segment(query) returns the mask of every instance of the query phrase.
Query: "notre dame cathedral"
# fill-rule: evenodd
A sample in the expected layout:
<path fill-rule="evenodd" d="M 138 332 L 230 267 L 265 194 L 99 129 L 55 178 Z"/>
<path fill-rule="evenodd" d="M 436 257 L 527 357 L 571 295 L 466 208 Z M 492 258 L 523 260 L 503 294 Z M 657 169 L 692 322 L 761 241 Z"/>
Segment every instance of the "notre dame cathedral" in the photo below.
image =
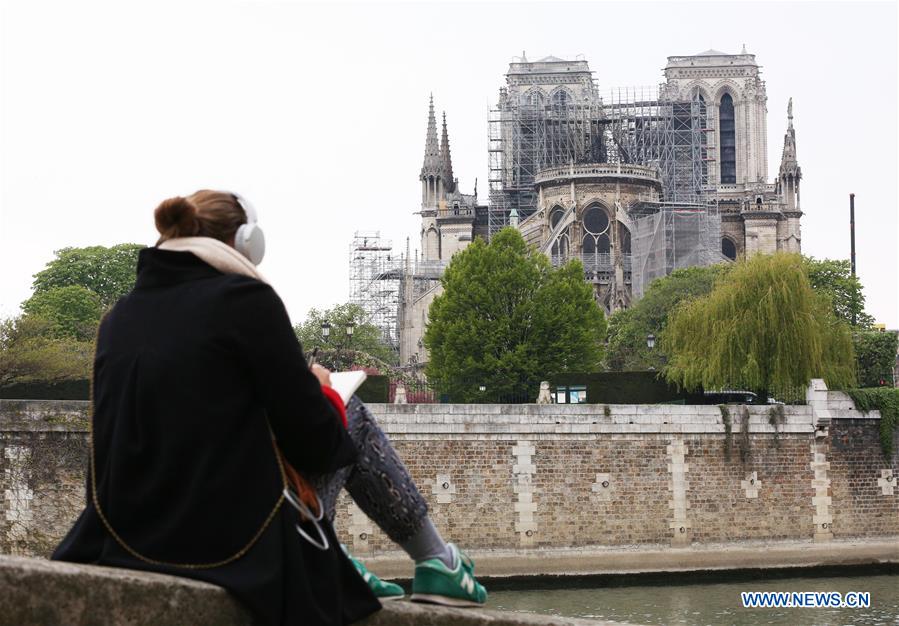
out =
<path fill-rule="evenodd" d="M 598 301 L 609 314 L 637 300 L 651 281 L 681 267 L 731 261 L 742 257 L 781 250 L 799 252 L 801 246 L 799 186 L 802 174 L 797 159 L 791 101 L 785 104 L 788 121 L 780 166 L 773 181 L 769 182 L 767 151 L 767 95 L 755 56 L 744 49 L 739 55 L 710 50 L 696 55 L 669 57 L 659 89 L 624 89 L 602 94 L 585 59 L 566 60 L 550 56 L 531 62 L 523 55 L 511 63 L 489 122 L 489 190 L 486 204 L 479 202 L 476 184 L 471 194 L 463 193 L 454 175 L 445 113 L 440 134 L 432 98 L 429 108 L 421 183 L 420 255 L 406 259 L 398 292 L 397 330 L 401 364 L 420 363 L 427 359 L 422 340 L 430 304 L 440 291 L 439 277 L 451 257 L 479 235 L 487 239 L 504 226 L 515 226 L 529 242 L 557 264 L 580 258 Z"/>

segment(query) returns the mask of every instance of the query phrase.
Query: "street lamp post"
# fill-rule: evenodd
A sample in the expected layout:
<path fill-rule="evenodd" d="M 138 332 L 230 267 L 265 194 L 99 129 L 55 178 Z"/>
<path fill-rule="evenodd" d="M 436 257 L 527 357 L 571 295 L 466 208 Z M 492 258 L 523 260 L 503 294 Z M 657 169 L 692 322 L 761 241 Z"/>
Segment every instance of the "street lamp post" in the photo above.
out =
<path fill-rule="evenodd" d="M 652 333 L 648 334 L 646 339 L 647 347 L 652 351 L 655 346 L 655 335 Z M 651 371 L 655 371 L 655 367 L 651 364 L 648 369 Z"/>
<path fill-rule="evenodd" d="M 353 337 L 356 323 L 351 319 L 344 324 L 344 334 L 342 340 L 338 333 L 332 345 L 331 338 L 331 333 L 332 325 L 326 320 L 322 321 L 321 326 L 321 334 L 323 343 L 333 350 L 333 360 L 327 365 L 335 369 L 341 367 L 340 360 L 342 351 L 351 347 Z M 350 358 L 352 359 L 352 352 Z"/>
<path fill-rule="evenodd" d="M 327 320 L 323 320 L 321 324 L 321 334 L 323 346 L 329 345 L 329 342 L 331 326 Z M 333 363 L 330 363 L 330 358 L 326 360 L 326 367 L 333 367 Z"/>
<path fill-rule="evenodd" d="M 354 359 L 354 353 L 350 350 L 354 331 L 355 324 L 351 318 L 350 320 L 346 322 L 345 327 L 346 345 L 347 351 L 350 356 L 350 364 L 351 366 Z"/>

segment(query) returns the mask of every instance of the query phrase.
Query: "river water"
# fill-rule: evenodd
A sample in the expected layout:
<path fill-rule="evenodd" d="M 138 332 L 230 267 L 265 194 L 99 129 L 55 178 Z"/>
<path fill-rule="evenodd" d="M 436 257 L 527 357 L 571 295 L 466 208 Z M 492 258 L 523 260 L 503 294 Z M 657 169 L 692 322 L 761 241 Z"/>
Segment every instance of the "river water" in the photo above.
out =
<path fill-rule="evenodd" d="M 488 608 L 626 622 L 643 625 L 688 625 L 693 626 L 720 625 L 859 626 L 899 626 L 899 575 L 877 575 L 831 578 L 782 578 L 775 580 L 754 580 L 713 584 L 678 584 L 678 574 L 671 574 L 671 585 L 601 587 L 576 589 L 536 589 L 517 591 L 498 591 L 490 593 Z M 870 608 L 798 608 L 780 609 L 742 608 L 740 593 L 753 591 L 840 592 L 870 592 Z"/>

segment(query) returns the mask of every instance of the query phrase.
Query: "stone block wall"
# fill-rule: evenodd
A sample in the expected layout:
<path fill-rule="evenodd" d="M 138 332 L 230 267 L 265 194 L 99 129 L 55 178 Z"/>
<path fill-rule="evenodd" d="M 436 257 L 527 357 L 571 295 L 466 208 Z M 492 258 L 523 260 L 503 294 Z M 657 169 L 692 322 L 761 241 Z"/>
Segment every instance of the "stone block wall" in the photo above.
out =
<path fill-rule="evenodd" d="M 68 530 L 83 507 L 88 453 L 87 426 L 87 403 L 75 401 L 23 401 L 1 400 L 0 405 L 0 553 L 27 556 L 48 555 Z"/>
<path fill-rule="evenodd" d="M 596 440 L 582 439 L 570 443 L 563 440 L 540 441 L 536 446 L 535 498 L 539 525 L 538 545 L 581 547 L 590 545 L 631 544 L 651 542 L 668 533 L 666 520 L 669 516 L 668 498 L 658 496 L 667 492 L 669 479 L 666 451 L 668 441 L 663 437 L 623 435 L 613 435 Z M 642 519 L 634 519 L 636 510 L 642 513 Z"/>
<path fill-rule="evenodd" d="M 777 219 L 773 218 L 764 218 L 753 217 L 745 219 L 745 254 L 747 258 L 757 254 L 772 254 L 777 251 Z"/>
<path fill-rule="evenodd" d="M 860 415 L 844 395 L 820 389 L 811 391 L 809 406 L 785 407 L 783 424 L 770 425 L 770 407 L 748 407 L 748 438 L 743 439 L 743 409 L 731 406 L 733 424 L 729 459 L 725 451 L 724 421 L 720 409 L 713 406 L 608 406 L 608 416 L 603 406 L 504 406 L 380 405 L 372 407 L 429 501 L 433 520 L 445 535 L 472 548 L 530 549 L 645 544 L 687 545 L 697 543 L 788 539 L 826 541 L 836 537 L 899 535 L 899 487 L 890 496 L 881 489 L 885 476 L 898 473 L 899 453 L 889 460 L 882 456 L 877 438 L 879 415 Z M 358 554 L 375 554 L 393 546 L 372 524 L 353 524 L 365 516 L 346 498 L 342 499 L 337 529 Z M 858 434 L 843 434 L 847 427 L 857 428 Z"/>
<path fill-rule="evenodd" d="M 746 539 L 801 539 L 810 537 L 813 529 L 810 506 L 814 491 L 811 486 L 809 437 L 791 434 L 781 436 L 775 445 L 773 436 L 750 437 L 749 458 L 744 464 L 740 457 L 739 443 L 735 441 L 729 461 L 722 454 L 723 438 L 698 437 L 687 439 L 690 474 L 689 497 L 694 541 L 730 541 Z"/>
<path fill-rule="evenodd" d="M 850 537 L 899 536 L 899 436 L 892 459 L 884 459 L 878 442 L 879 414 L 860 415 L 845 396 L 819 388 L 810 390 L 808 406 L 785 407 L 783 424 L 769 424 L 769 407 L 730 407 L 732 431 L 728 458 L 723 414 L 717 406 L 551 405 L 375 405 L 371 407 L 427 499 L 435 524 L 447 538 L 472 549 L 584 548 L 594 546 L 672 545 L 788 539 L 824 541 Z M 69 527 L 83 506 L 86 459 L 86 405 L 69 403 L 0 401 L 0 553 L 46 555 Z M 397 549 L 344 492 L 338 504 L 337 534 L 360 556 Z M 745 414 L 749 436 L 743 436 Z"/>
<path fill-rule="evenodd" d="M 835 537 L 852 537 L 879 536 L 896 533 L 896 527 L 899 522 L 899 473 L 895 459 L 891 466 L 885 463 L 880 453 L 879 432 L 876 421 L 861 418 L 857 419 L 836 419 L 831 423 L 828 455 L 830 483 L 832 496 L 833 533 Z M 899 450 L 899 433 L 893 439 L 893 450 Z"/>

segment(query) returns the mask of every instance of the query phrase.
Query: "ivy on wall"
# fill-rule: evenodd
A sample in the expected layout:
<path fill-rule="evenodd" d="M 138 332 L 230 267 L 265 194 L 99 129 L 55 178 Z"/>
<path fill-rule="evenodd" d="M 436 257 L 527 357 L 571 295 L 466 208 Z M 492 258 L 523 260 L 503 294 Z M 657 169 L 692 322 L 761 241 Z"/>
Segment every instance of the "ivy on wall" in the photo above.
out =
<path fill-rule="evenodd" d="M 720 404 L 719 406 L 725 431 L 724 448 L 725 459 L 730 460 L 733 445 L 732 426 L 732 420 L 728 406 L 724 404 Z"/>
<path fill-rule="evenodd" d="M 780 430 L 786 420 L 784 408 L 784 405 L 780 404 L 776 404 L 771 407 L 768 412 L 768 419 L 769 423 L 774 429 L 774 443 L 776 448 L 780 449 Z"/>
<path fill-rule="evenodd" d="M 899 388 L 885 388 L 862 389 L 852 389 L 846 391 L 855 404 L 857 409 L 866 413 L 872 410 L 879 410 L 881 415 L 880 430 L 880 439 L 882 451 L 886 458 L 890 458 L 893 451 L 893 434 L 899 425 Z"/>

